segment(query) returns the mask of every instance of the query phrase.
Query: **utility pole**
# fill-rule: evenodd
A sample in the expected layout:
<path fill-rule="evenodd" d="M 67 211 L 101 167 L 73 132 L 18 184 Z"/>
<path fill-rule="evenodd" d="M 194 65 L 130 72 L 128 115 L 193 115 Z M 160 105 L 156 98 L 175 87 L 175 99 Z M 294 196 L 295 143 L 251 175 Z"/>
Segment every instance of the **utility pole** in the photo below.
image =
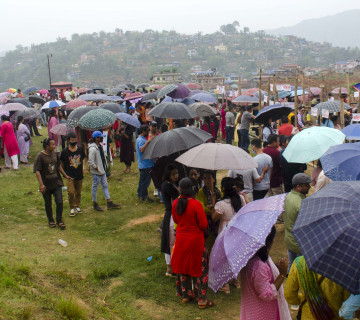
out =
<path fill-rule="evenodd" d="M 51 75 L 50 62 L 50 57 L 52 57 L 52 53 L 50 56 L 49 54 L 47 55 L 48 65 L 49 80 L 50 86 L 50 90 L 51 88 L 52 83 L 51 79 Z"/>

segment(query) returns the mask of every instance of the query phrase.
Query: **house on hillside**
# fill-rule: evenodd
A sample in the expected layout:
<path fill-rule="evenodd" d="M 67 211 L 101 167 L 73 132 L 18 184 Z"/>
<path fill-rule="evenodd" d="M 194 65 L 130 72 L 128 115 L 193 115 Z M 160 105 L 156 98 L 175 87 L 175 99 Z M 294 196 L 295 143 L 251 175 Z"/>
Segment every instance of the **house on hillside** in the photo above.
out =
<path fill-rule="evenodd" d="M 198 54 L 196 49 L 190 49 L 188 50 L 187 51 L 187 56 L 189 56 L 191 58 L 197 56 L 197 54 Z"/>
<path fill-rule="evenodd" d="M 155 73 L 151 79 L 154 84 L 168 84 L 181 82 L 183 81 L 182 77 L 180 73 Z"/>
<path fill-rule="evenodd" d="M 60 81 L 61 82 L 55 82 L 51 84 L 50 89 L 55 88 L 57 92 L 60 92 L 61 89 L 63 89 L 63 91 L 66 91 L 67 89 L 72 90 L 72 83 L 68 82 L 64 82 Z"/>
<path fill-rule="evenodd" d="M 350 60 L 346 61 L 339 61 L 329 67 L 333 68 L 336 72 L 341 73 L 345 73 L 349 71 L 349 70 L 353 70 L 359 66 L 359 62 L 356 60 Z"/>
<path fill-rule="evenodd" d="M 228 49 L 227 46 L 226 46 L 223 44 L 215 46 L 214 45 L 214 50 L 218 52 L 224 53 L 227 52 Z"/>
<path fill-rule="evenodd" d="M 225 77 L 221 77 L 217 76 L 215 71 L 213 70 L 209 70 L 207 71 L 202 71 L 194 72 L 193 74 L 192 81 L 201 85 L 204 90 L 210 90 L 214 89 L 218 86 L 223 86 L 225 82 Z"/>

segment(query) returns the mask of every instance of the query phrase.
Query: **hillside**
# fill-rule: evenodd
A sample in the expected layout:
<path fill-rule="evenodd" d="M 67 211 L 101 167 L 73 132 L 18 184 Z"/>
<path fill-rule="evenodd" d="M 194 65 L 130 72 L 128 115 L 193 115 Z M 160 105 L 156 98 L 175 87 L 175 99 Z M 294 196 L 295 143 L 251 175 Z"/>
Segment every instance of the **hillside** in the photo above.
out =
<path fill-rule="evenodd" d="M 335 15 L 314 19 L 305 20 L 293 26 L 280 28 L 266 31 L 270 34 L 278 36 L 281 35 L 293 35 L 299 37 L 305 38 L 308 40 L 318 42 L 329 42 L 335 46 L 346 47 L 360 47 L 360 39 L 357 34 L 357 33 L 360 28 L 360 10 L 352 10 L 350 11 L 346 11 Z"/>
<path fill-rule="evenodd" d="M 99 85 L 110 87 L 121 83 L 136 82 L 149 82 L 154 72 L 165 71 L 180 71 L 185 81 L 189 81 L 192 70 L 196 69 L 207 70 L 211 68 L 217 68 L 218 74 L 241 73 L 243 79 L 251 76 L 261 68 L 265 71 L 281 68 L 286 64 L 299 64 L 303 67 L 319 67 L 328 68 L 330 64 L 340 60 L 355 59 L 360 56 L 359 48 L 354 49 L 333 47 L 328 44 L 321 44 L 292 36 L 288 37 L 277 37 L 268 35 L 263 31 L 252 32 L 246 27 L 240 30 L 236 21 L 232 24 L 221 26 L 220 31 L 210 34 L 203 34 L 199 33 L 192 35 L 180 34 L 174 31 L 166 31 L 158 32 L 151 30 L 140 32 L 125 31 L 118 29 L 110 33 L 101 32 L 89 34 L 73 34 L 71 39 L 59 38 L 54 42 L 24 47 L 20 45 L 14 50 L 6 53 L 5 57 L 0 57 L 0 90 L 15 87 L 23 88 L 34 85 L 43 87 L 47 87 L 49 83 L 47 64 L 47 54 L 50 58 L 52 82 L 70 80 L 76 85 L 88 87 Z"/>

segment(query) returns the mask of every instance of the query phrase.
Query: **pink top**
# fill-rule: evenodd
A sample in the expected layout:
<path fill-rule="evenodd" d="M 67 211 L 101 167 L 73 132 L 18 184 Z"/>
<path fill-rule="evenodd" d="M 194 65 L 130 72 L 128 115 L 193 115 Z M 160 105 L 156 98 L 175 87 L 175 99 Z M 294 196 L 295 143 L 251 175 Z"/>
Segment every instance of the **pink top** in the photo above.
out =
<path fill-rule="evenodd" d="M 259 257 L 254 256 L 240 272 L 241 280 L 241 309 L 240 320 L 280 320 L 278 301 L 278 292 L 274 284 L 274 280 L 272 271 L 268 261 L 264 263 Z"/>
<path fill-rule="evenodd" d="M 235 213 L 234 209 L 232 207 L 230 199 L 225 199 L 216 203 L 214 208 L 216 212 L 220 215 L 220 220 L 219 229 L 218 233 L 220 233 L 225 227 L 228 224 L 232 217 Z M 246 205 L 245 200 L 243 196 L 240 196 L 241 202 L 242 207 Z"/>
<path fill-rule="evenodd" d="M 2 137 L 3 146 L 6 148 L 7 153 L 9 157 L 19 154 L 20 152 L 17 140 L 15 135 L 13 126 L 11 122 L 6 122 L 2 124 L 0 128 L 0 137 Z"/>
<path fill-rule="evenodd" d="M 55 145 L 57 146 L 59 145 L 58 136 L 52 133 L 51 130 L 54 127 L 59 123 L 56 117 L 51 117 L 50 121 L 48 123 L 48 137 L 54 140 L 55 141 Z"/>

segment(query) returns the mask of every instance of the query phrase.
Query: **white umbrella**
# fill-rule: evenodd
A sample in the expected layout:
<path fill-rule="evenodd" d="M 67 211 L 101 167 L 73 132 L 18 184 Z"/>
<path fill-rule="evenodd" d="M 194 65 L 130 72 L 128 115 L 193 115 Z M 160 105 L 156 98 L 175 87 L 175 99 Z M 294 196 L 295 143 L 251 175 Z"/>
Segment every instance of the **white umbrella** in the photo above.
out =
<path fill-rule="evenodd" d="M 249 169 L 258 167 L 257 162 L 250 155 L 240 148 L 228 144 L 212 143 L 206 143 L 195 147 L 186 152 L 176 159 L 176 161 L 186 166 L 211 170 L 234 170 Z"/>
<path fill-rule="evenodd" d="M 52 100 L 47 102 L 42 106 L 41 110 L 50 109 L 48 108 L 60 107 L 65 105 L 65 103 L 64 103 L 60 100 Z"/>
<path fill-rule="evenodd" d="M 22 104 L 20 103 L 10 103 L 3 105 L 0 109 L 2 111 L 21 111 L 29 109 Z"/>

